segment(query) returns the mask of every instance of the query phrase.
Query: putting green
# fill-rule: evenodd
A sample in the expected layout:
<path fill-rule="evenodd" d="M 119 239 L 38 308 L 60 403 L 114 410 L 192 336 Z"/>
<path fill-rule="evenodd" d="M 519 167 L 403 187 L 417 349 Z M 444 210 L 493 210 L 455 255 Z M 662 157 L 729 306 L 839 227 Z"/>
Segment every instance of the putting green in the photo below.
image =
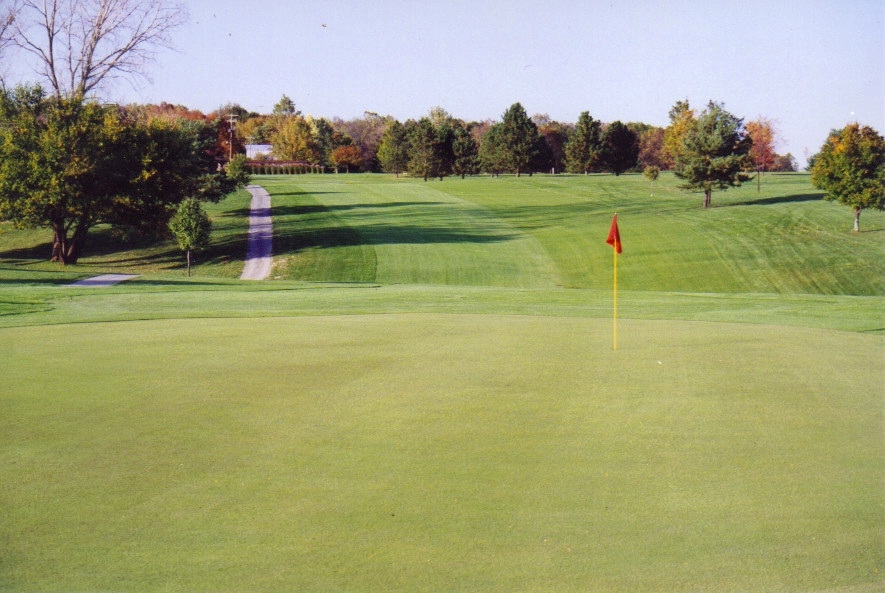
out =
<path fill-rule="evenodd" d="M 885 339 L 875 335 L 816 329 L 700 322 L 623 320 L 619 327 L 619 351 L 611 351 L 611 321 L 585 318 L 485 315 L 392 314 L 336 317 L 164 320 L 3 329 L 6 386 L 0 399 L 0 591 L 164 590 L 213 591 L 757 591 L 880 591 L 885 567 L 882 440 Z"/>

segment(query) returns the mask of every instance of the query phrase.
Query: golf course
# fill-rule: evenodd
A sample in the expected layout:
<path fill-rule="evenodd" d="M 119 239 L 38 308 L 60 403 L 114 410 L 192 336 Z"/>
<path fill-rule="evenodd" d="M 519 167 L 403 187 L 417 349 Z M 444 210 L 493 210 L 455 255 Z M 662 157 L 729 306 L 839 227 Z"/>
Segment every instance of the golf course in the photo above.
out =
<path fill-rule="evenodd" d="M 671 172 L 652 183 L 640 174 L 485 176 L 428 181 L 390 174 L 255 175 L 272 197 L 273 265 L 267 281 L 242 280 L 251 200 L 244 189 L 205 207 L 213 223 L 210 247 L 194 254 L 190 278 L 185 275 L 185 255 L 172 240 L 150 241 L 96 228 L 76 266 L 50 263 L 51 231 L 0 227 L 0 592 L 95 592 L 99 591 L 503 593 L 771 592 L 870 593 L 885 590 L 885 212 L 864 211 L 856 233 L 851 209 L 825 200 L 805 173 L 765 174 L 762 180 L 713 194 L 711 208 L 701 208 L 702 194 L 683 192 Z M 69 285 L 104 273 L 137 276 L 108 288 Z M 616 259 L 605 238 L 617 213 L 623 251 Z"/>

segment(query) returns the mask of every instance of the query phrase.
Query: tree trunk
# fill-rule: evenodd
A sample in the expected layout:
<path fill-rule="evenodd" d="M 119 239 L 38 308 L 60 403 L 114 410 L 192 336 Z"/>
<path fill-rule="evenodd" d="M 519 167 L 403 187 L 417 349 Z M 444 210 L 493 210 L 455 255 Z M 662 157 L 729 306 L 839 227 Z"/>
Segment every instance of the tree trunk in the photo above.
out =
<path fill-rule="evenodd" d="M 50 261 L 60 263 L 64 266 L 67 262 L 66 260 L 67 254 L 68 243 L 67 238 L 67 232 L 63 224 L 53 224 L 53 243 Z"/>
<path fill-rule="evenodd" d="M 706 190 L 705 191 L 705 195 L 703 205 L 704 208 L 708 208 L 710 206 L 711 202 L 711 198 L 712 190 L 708 189 Z"/>
<path fill-rule="evenodd" d="M 186 252 L 187 270 L 187 277 L 189 278 L 191 274 L 190 275 L 191 261 L 191 251 L 189 248 Z"/>
<path fill-rule="evenodd" d="M 861 212 L 861 207 L 857 207 L 855 208 L 854 229 L 853 227 L 854 232 L 859 232 L 859 220 Z"/>

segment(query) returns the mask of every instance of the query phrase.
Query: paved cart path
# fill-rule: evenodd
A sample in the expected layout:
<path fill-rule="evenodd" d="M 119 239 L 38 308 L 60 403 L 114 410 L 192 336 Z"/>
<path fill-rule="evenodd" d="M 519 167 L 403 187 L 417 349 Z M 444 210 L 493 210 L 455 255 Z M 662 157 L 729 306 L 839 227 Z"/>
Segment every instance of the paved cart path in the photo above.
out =
<path fill-rule="evenodd" d="M 69 287 L 108 287 L 130 279 L 138 277 L 138 275 L 120 274 L 107 274 L 85 279 L 66 285 Z"/>
<path fill-rule="evenodd" d="M 259 185 L 250 185 L 245 188 L 252 196 L 246 262 L 240 279 L 249 280 L 263 280 L 269 277 L 271 271 L 272 253 L 272 234 L 271 201 L 269 193 Z"/>

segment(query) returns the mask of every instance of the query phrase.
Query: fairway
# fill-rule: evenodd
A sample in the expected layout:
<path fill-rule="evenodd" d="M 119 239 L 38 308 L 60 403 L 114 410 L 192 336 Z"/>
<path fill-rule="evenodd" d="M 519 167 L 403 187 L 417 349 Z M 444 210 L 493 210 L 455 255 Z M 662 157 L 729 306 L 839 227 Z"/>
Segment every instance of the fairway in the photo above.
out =
<path fill-rule="evenodd" d="M 4 226 L 0 239 L 0 332 L 4 345 L 0 412 L 0 591 L 657 592 L 719 591 L 866 593 L 885 590 L 885 213 L 864 213 L 865 232 L 852 234 L 850 211 L 820 200 L 804 175 L 771 176 L 761 186 L 714 194 L 713 209 L 705 212 L 665 174 L 652 198 L 641 176 L 545 176 L 429 182 L 378 175 L 267 176 L 255 179 L 273 195 L 274 263 L 269 281 L 241 283 L 249 198 L 243 191 L 209 208 L 215 224 L 213 242 L 186 279 L 180 252 L 169 242 L 121 251 L 100 230 L 94 253 L 65 269 L 39 261 L 47 236 Z M 614 211 L 621 224 L 618 350 L 612 350 L 612 252 L 604 241 Z M 67 287 L 71 282 L 104 273 L 132 273 L 140 276 L 108 289 Z"/>

